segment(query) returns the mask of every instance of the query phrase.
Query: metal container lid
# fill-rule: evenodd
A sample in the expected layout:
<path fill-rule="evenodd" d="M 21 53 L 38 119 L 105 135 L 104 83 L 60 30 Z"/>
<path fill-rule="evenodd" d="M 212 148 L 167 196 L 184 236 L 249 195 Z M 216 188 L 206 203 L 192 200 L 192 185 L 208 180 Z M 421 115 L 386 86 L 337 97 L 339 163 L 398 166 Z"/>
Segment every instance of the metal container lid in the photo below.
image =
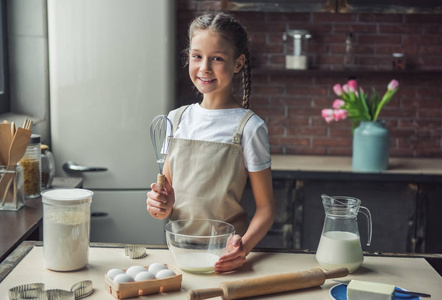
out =
<path fill-rule="evenodd" d="M 41 139 L 41 135 L 37 134 L 31 134 L 31 139 L 30 137 L 29 144 L 31 144 L 40 143 Z"/>
<path fill-rule="evenodd" d="M 48 190 L 41 193 L 42 198 L 42 202 L 46 204 L 61 205 L 76 205 L 80 204 L 91 203 L 92 201 L 93 192 L 89 190 L 76 188 L 74 189 L 58 189 Z"/>

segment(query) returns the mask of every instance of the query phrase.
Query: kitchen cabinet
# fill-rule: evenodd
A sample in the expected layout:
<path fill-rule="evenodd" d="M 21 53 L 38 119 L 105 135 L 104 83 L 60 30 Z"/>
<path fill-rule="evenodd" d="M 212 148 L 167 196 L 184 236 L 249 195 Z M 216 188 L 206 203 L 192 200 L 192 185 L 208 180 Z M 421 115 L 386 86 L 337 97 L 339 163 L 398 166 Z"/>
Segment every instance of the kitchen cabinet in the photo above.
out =
<path fill-rule="evenodd" d="M 268 248 L 305 249 L 316 250 L 320 237 L 325 216 L 320 194 L 352 196 L 361 199 L 363 205 L 371 211 L 373 222 L 373 243 L 369 248 L 364 244 L 367 239 L 367 231 L 365 218 L 359 218 L 359 228 L 363 250 L 372 252 L 419 253 L 442 253 L 442 242 L 440 238 L 442 231 L 442 221 L 439 215 L 442 207 L 442 189 L 439 185 L 442 181 L 442 159 L 390 158 L 390 169 L 379 173 L 365 173 L 353 172 L 351 168 L 351 157 L 315 156 L 272 155 L 272 166 L 275 197 L 278 207 L 278 216 L 270 231 L 258 246 Z M 254 207 L 249 204 L 254 202 L 246 187 L 243 202 L 252 217 Z"/>
<path fill-rule="evenodd" d="M 366 69 L 344 70 L 339 70 L 317 69 L 313 68 L 305 70 L 297 70 L 277 68 L 269 68 L 262 67 L 258 68 L 252 69 L 252 75 L 275 75 L 282 76 L 286 75 L 295 76 L 304 76 L 331 77 L 329 76 L 338 77 L 346 77 L 350 76 L 361 77 L 377 76 L 382 75 L 387 75 L 393 78 L 400 78 L 408 76 L 417 75 L 428 75 L 436 77 L 438 76 L 442 76 L 442 70 L 390 70 L 386 69 L 384 70 Z"/>

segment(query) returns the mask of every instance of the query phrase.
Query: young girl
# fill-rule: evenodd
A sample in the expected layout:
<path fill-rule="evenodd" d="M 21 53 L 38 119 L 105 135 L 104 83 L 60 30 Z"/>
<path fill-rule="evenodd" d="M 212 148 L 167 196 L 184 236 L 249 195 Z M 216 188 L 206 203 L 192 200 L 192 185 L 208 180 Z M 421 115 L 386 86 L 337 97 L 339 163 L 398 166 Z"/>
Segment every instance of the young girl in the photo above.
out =
<path fill-rule="evenodd" d="M 173 123 L 174 135 L 163 171 L 166 178 L 165 189 L 153 182 L 147 197 L 147 210 L 154 218 L 163 219 L 168 217 L 172 220 L 193 218 L 222 220 L 235 226 L 236 234 L 229 248 L 229 253 L 221 257 L 214 267 L 217 272 L 230 271 L 243 265 L 248 254 L 265 235 L 272 225 L 276 213 L 273 195 L 270 157 L 267 126 L 261 119 L 248 109 L 250 92 L 250 61 L 247 35 L 241 24 L 230 15 L 225 13 L 214 14 L 206 14 L 194 19 L 190 26 L 188 54 L 189 74 L 194 85 L 203 96 L 202 102 L 179 108 L 170 112 L 168 117 Z M 246 213 L 239 203 L 247 180 L 248 175 L 256 204 L 256 211 L 249 225 Z M 241 107 L 234 98 L 232 90 L 233 79 L 241 73 L 244 93 Z"/>

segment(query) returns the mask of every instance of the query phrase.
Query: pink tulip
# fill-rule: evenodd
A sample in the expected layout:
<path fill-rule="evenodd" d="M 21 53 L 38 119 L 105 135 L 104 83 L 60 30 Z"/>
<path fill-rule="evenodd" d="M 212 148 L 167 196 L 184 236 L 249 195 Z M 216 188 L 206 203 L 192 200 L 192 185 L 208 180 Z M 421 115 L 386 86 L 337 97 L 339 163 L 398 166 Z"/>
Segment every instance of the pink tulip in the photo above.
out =
<path fill-rule="evenodd" d="M 389 90 L 393 91 L 397 89 L 399 85 L 399 82 L 398 81 L 393 79 L 388 85 L 388 90 Z"/>
<path fill-rule="evenodd" d="M 346 93 L 348 94 L 349 90 L 349 88 L 348 84 L 344 84 L 342 87 L 342 90 Z"/>
<path fill-rule="evenodd" d="M 335 93 L 337 96 L 341 96 L 342 94 L 342 88 L 340 84 L 337 84 L 333 86 L 333 89 Z"/>
<path fill-rule="evenodd" d="M 323 109 L 322 112 L 322 116 L 325 120 L 328 123 L 332 122 L 334 119 L 333 113 L 333 109 Z"/>
<path fill-rule="evenodd" d="M 346 119 L 348 115 L 347 110 L 343 109 L 338 109 L 333 111 L 333 117 L 335 121 L 344 120 Z"/>
<path fill-rule="evenodd" d="M 349 91 L 353 92 L 357 91 L 357 84 L 356 80 L 350 80 L 349 79 L 348 84 Z"/>
<path fill-rule="evenodd" d="M 339 99 L 335 99 L 332 106 L 334 110 L 335 109 L 339 109 L 346 104 L 345 103 L 343 100 Z"/>

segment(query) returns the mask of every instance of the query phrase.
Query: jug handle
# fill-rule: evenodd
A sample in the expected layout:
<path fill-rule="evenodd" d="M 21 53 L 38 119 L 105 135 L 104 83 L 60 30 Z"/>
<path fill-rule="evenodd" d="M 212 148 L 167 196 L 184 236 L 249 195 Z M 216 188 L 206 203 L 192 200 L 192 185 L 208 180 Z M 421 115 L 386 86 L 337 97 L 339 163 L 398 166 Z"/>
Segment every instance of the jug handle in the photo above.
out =
<path fill-rule="evenodd" d="M 367 242 L 367 246 L 369 246 L 371 245 L 372 235 L 372 220 L 370 211 L 365 207 L 364 206 L 360 206 L 360 208 L 359 212 L 363 214 L 367 217 L 368 238 Z"/>

